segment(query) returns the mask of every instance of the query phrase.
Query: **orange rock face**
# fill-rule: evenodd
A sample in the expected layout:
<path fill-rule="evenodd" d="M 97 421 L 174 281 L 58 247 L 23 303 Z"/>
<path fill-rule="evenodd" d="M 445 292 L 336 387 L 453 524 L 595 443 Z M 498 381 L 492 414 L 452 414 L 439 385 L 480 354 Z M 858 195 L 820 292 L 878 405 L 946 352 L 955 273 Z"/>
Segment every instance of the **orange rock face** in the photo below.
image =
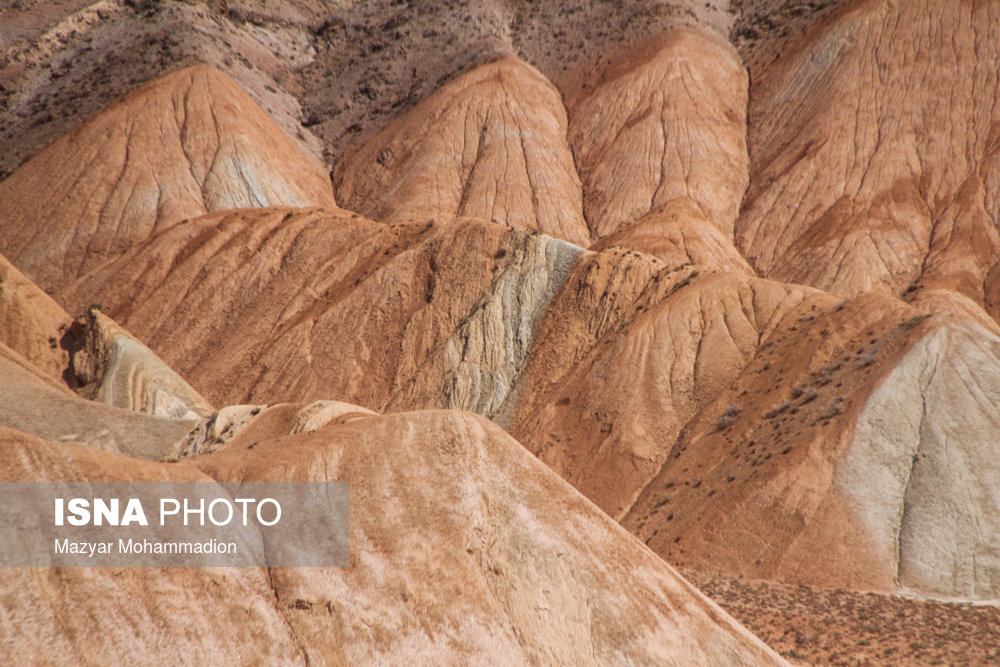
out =
<path fill-rule="evenodd" d="M 679 266 L 687 264 L 700 264 L 724 270 L 752 275 L 753 271 L 734 246 L 732 238 L 707 219 L 703 210 L 695 201 L 687 197 L 678 197 L 657 208 L 616 232 L 603 238 L 591 247 L 596 250 L 617 246 L 636 250 L 658 257 L 671 266 Z"/>
<path fill-rule="evenodd" d="M 334 478 L 350 483 L 352 564 L 343 568 L 254 568 L 7 569 L 0 579 L 0 595 L 11 610 L 35 607 L 33 641 L 25 641 L 11 624 L 0 624 L 6 656 L 36 661 L 59 660 L 82 653 L 81 635 L 96 632 L 95 617 L 100 617 L 100 638 L 86 642 L 87 658 L 130 656 L 143 663 L 147 653 L 169 636 L 169 655 L 180 657 L 207 650 L 234 657 L 250 654 L 261 661 L 344 663 L 421 658 L 450 664 L 482 656 L 529 664 L 570 656 L 579 664 L 601 664 L 624 657 L 637 662 L 668 662 L 681 656 L 719 664 L 761 665 L 781 663 L 776 655 L 493 424 L 470 415 L 451 412 L 426 412 L 382 417 L 344 404 L 318 422 L 315 406 L 278 405 L 261 413 L 221 450 L 172 464 L 145 462 L 84 447 L 44 441 L 10 429 L 0 429 L 2 480 L 310 481 Z M 128 648 L 117 647 L 114 640 L 128 626 L 135 640 Z M 108 615 L 99 610 L 121 595 L 129 602 Z M 53 585 L 65 592 L 47 600 Z M 58 620 L 73 609 L 72 622 Z"/>
<path fill-rule="evenodd" d="M 69 363 L 69 353 L 62 348 L 61 340 L 73 319 L 53 300 L 0 255 L 0 342 L 38 369 L 46 378 L 59 382 Z"/>
<path fill-rule="evenodd" d="M 996 60 L 1000 35 L 995 4 L 982 2 L 968 8 L 933 2 L 884 3 L 858 2 L 831 17 L 802 40 L 797 50 L 757 72 L 750 107 L 751 184 L 737 228 L 737 244 L 754 267 L 765 276 L 812 285 L 848 296 L 876 290 L 899 295 L 925 289 L 954 289 L 982 305 L 985 279 L 993 265 L 1000 241 L 996 227 L 999 191 L 996 135 L 1000 114 L 994 102 L 999 93 L 994 68 L 985 64 Z"/>
<path fill-rule="evenodd" d="M 569 660 L 582 664 L 603 664 L 609 661 L 668 662 L 683 656 L 712 663 L 769 664 L 779 659 L 686 584 L 679 576 L 527 452 L 495 424 L 467 414 L 442 410 L 383 416 L 358 416 L 345 423 L 265 442 L 249 450 L 252 438 L 260 443 L 265 430 L 248 430 L 222 451 L 192 459 L 192 463 L 215 478 L 260 481 L 326 479 L 330 476 L 351 483 L 351 568 L 276 570 L 272 578 L 277 600 L 310 661 L 354 663 L 404 658 L 452 663 L 488 656 L 517 664 Z M 427 633 L 428 623 L 453 630 Z M 276 414 L 266 428 L 276 429 L 282 418 Z"/>
<path fill-rule="evenodd" d="M 607 67 L 593 89 L 573 90 L 568 97 L 571 118 L 569 136 L 583 183 L 585 214 L 595 240 L 605 237 L 680 195 L 689 197 L 701 207 L 704 216 L 728 236 L 732 230 L 748 180 L 745 114 L 748 76 L 733 48 L 719 40 L 692 30 L 675 30 L 653 39 L 629 55 Z"/>
<path fill-rule="evenodd" d="M 304 155 L 233 81 L 208 66 L 196 66 L 167 75 L 101 113 L 49 147 L 0 185 L 0 208 L 6 213 L 0 221 L 0 251 L 42 288 L 50 291 L 179 221 L 212 210 L 274 205 L 317 206 L 334 204 L 330 184 L 320 167 Z"/>
<path fill-rule="evenodd" d="M 645 279 L 629 286 L 633 296 L 613 321 L 593 332 L 608 297 L 605 290 L 625 291 L 615 283 L 627 280 L 644 262 L 643 256 L 624 261 L 612 254 L 582 265 L 543 323 L 540 336 L 549 343 L 544 356 L 536 356 L 524 374 L 533 381 L 531 399 L 522 394 L 512 432 L 611 515 L 619 519 L 673 451 L 685 425 L 742 370 L 768 335 L 786 325 L 788 315 L 810 303 L 822 303 L 829 297 L 813 291 L 699 268 L 648 270 Z M 579 348 L 555 344 L 565 317 L 581 332 Z M 562 373 L 544 373 L 551 368 L 567 369 Z"/>
<path fill-rule="evenodd" d="M 336 176 L 337 194 L 345 206 L 383 222 L 476 217 L 543 232 L 582 245 L 589 245 L 589 234 L 583 218 L 580 184 L 566 140 L 566 119 L 559 93 L 541 74 L 521 61 L 510 57 L 479 67 L 449 83 L 337 164 Z"/>
<path fill-rule="evenodd" d="M 912 462 L 938 448 L 942 439 L 962 441 L 967 460 L 989 456 L 990 409 L 972 410 L 963 424 L 944 416 L 963 409 L 964 394 L 951 392 L 948 368 L 976 366 L 981 389 L 970 405 L 1000 405 L 999 337 L 969 316 L 945 315 L 925 322 L 928 314 L 891 297 L 866 296 L 847 302 L 818 290 L 682 262 L 672 263 L 615 245 L 595 253 L 534 233 L 483 222 L 382 225 L 340 212 L 267 210 L 209 215 L 183 223 L 82 280 L 63 298 L 84 303 L 95 288 L 105 295 L 111 313 L 134 330 L 216 404 L 335 398 L 388 412 L 438 407 L 475 411 L 496 421 L 555 471 L 671 561 L 702 569 L 826 585 L 896 589 L 903 558 L 924 559 L 926 549 L 943 541 L 958 550 L 962 531 L 941 534 L 929 507 L 905 518 L 879 510 L 897 503 L 917 507 L 970 485 L 990 488 L 991 467 L 965 467 L 941 455 L 926 464 L 927 490 L 915 490 L 904 482 L 916 473 Z M 939 561 L 922 569 L 921 588 L 944 595 L 989 596 L 996 586 L 989 569 L 959 573 L 956 563 Z M 939 395 L 940 406 L 878 407 L 879 400 L 909 383 Z M 892 501 L 865 492 L 869 467 L 882 468 L 898 486 Z M 990 521 L 995 510 L 987 499 L 954 510 L 953 525 Z M 872 423 L 913 423 L 914 440 L 906 429 L 888 436 Z M 928 584 L 932 571 L 953 578 L 946 588 Z M 252 337 L 227 322 L 257 322 Z M 705 503 L 718 503 L 724 518 L 710 518 Z M 930 522 L 904 544 L 905 528 Z M 991 558 L 990 532 L 976 558 Z M 912 368 L 941 368 L 926 377 Z M 243 383 L 249 373 L 255 378 L 248 394 Z"/>
<path fill-rule="evenodd" d="M 269 402 L 282 395 L 294 400 L 342 399 L 376 408 L 385 404 L 437 345 L 448 336 L 506 266 L 517 263 L 522 253 L 517 249 L 540 235 L 485 223 L 382 225 L 342 211 L 299 211 L 286 208 L 213 214 L 179 224 L 80 282 L 61 296 L 70 304 L 86 304 L 100 293 L 108 313 L 149 343 L 158 354 L 214 403 Z M 234 321 L 246 322 L 246 328 L 229 326 Z"/>
<path fill-rule="evenodd" d="M 1000 234 L 998 3 L 850 2 L 803 4 L 761 0 L 734 4 L 732 45 L 721 36 L 731 21 L 718 3 L 663 3 L 641 10 L 598 5 L 420 7 L 404 13 L 373 2 L 335 10 L 308 3 L 233 3 L 180 10 L 274 49 L 283 88 L 312 101 L 301 127 L 317 126 L 336 165 L 318 165 L 231 79 L 205 64 L 168 73 L 94 116 L 0 182 L 0 404 L 0 480 L 86 479 L 339 480 L 351 483 L 350 567 L 228 571 L 13 571 L 0 574 L 2 653 L 21 661 L 128 660 L 210 654 L 225 662 L 597 664 L 772 664 L 781 659 L 683 581 L 671 567 L 797 584 L 981 601 L 1000 598 Z M 90 5 L 68 25 L 92 26 L 102 10 L 120 28 L 145 9 Z M 19 50 L 0 60 L 0 86 L 18 78 L 13 61 L 33 70 L 41 52 Z M 550 44 L 577 44 L 607 45 L 596 53 L 551 53 Z M 101 617 L 111 635 L 79 648 Z M 430 42 L 475 35 L 425 58 Z M 301 89 L 328 80 L 335 69 L 344 73 L 325 93 Z M 10 25 L 10 41 L 34 29 L 28 21 Z M 141 604 L 101 610 L 127 596 Z"/>

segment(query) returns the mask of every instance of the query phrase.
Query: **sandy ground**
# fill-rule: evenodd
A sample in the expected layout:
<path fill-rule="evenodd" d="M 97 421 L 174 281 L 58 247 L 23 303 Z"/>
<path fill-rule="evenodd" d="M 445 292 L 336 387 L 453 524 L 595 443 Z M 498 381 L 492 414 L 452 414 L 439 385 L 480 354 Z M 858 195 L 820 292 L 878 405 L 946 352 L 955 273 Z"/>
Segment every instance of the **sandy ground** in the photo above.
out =
<path fill-rule="evenodd" d="M 905 599 L 887 595 L 736 579 L 682 570 L 684 576 L 778 652 L 795 664 L 840 665 L 969 665 L 1000 664 L 1000 607 Z"/>

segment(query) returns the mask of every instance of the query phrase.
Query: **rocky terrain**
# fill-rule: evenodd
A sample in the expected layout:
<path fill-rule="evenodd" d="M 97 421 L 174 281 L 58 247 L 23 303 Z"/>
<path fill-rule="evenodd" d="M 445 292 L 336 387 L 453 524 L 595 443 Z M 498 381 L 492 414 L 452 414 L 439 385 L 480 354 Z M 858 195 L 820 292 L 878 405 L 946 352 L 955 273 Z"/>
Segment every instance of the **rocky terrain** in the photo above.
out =
<path fill-rule="evenodd" d="M 1000 661 L 1000 612 L 994 605 L 974 606 L 965 603 L 922 601 L 878 594 L 749 580 L 739 580 L 684 570 L 684 575 L 771 645 L 793 664 L 855 665 L 860 664 L 895 665 L 953 665 L 957 664 L 986 665 Z"/>
<path fill-rule="evenodd" d="M 28 662 L 149 660 L 154 647 L 177 661 L 208 651 L 224 662 L 578 664 L 764 664 L 787 659 L 850 664 L 871 661 L 975 663 L 997 657 L 995 605 L 1000 596 L 1000 161 L 997 67 L 1000 56 L 1000 3 L 764 0 L 527 3 L 501 0 L 419 3 L 298 0 L 19 2 L 0 3 L 0 480 L 101 479 L 349 481 L 351 567 L 316 570 L 34 570 L 3 575 L 2 652 Z M 833 606 L 866 615 L 947 619 L 926 638 L 912 626 L 830 620 Z M 733 618 L 677 574 L 677 565 Z"/>

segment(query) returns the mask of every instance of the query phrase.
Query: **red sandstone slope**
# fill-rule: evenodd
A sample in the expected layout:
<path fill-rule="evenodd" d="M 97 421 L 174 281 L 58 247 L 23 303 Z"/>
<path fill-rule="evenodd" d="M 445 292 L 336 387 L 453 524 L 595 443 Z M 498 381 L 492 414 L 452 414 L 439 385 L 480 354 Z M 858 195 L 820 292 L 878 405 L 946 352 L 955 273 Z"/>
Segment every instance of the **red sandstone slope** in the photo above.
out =
<path fill-rule="evenodd" d="M 745 124 L 747 75 L 734 50 L 719 39 L 693 30 L 675 30 L 653 39 L 607 66 L 602 73 L 587 80 L 587 86 L 566 93 L 570 116 L 569 138 L 583 182 L 585 214 L 595 240 L 603 238 L 665 203 L 682 196 L 690 198 L 702 209 L 704 216 L 725 234 L 730 235 L 747 183 L 748 163 Z"/>
<path fill-rule="evenodd" d="M 139 242 L 185 218 L 212 210 L 283 204 L 300 206 L 334 205 L 330 184 L 321 168 L 299 150 L 234 82 L 211 67 L 197 66 L 166 75 L 104 111 L 49 147 L 0 185 L 0 251 L 43 288 L 50 291 Z"/>
<path fill-rule="evenodd" d="M 0 479 L 13 480 L 342 480 L 352 485 L 352 567 L 312 570 L 241 571 L 219 576 L 214 569 L 136 570 L 10 570 L 0 580 L 0 595 L 11 610 L 34 608 L 34 633 L 23 634 L 19 621 L 0 623 L 0 642 L 6 655 L 19 660 L 56 660 L 78 655 L 146 663 L 153 647 L 165 642 L 156 659 L 179 660 L 191 654 L 239 655 L 248 650 L 258 659 L 336 663 L 421 657 L 430 661 L 457 662 L 482 657 L 532 663 L 571 659 L 578 664 L 602 664 L 625 657 L 630 661 L 681 664 L 691 659 L 718 664 L 779 664 L 778 657 L 693 589 L 673 571 L 495 425 L 483 419 L 455 412 L 408 413 L 382 417 L 360 407 L 327 401 L 306 405 L 230 406 L 204 419 L 150 416 L 77 398 L 5 347 L 0 347 Z M 114 342 L 127 335 L 93 309 L 81 323 L 84 348 L 71 350 L 74 369 L 83 354 L 98 361 L 103 377 L 121 377 L 128 395 L 163 378 L 150 352 L 122 372 L 136 343 Z M 28 301 L 21 314 L 25 318 L 48 312 Z M 126 649 L 117 644 L 126 627 L 136 639 Z M 171 464 L 141 461 L 114 451 L 150 459 L 188 460 Z M 407 641 L 371 641 L 373 632 Z M 110 614 L 101 611 L 109 601 L 122 598 Z M 205 591 L 221 584 L 227 592 L 208 596 Z M 434 548 L 413 551 L 414 539 Z M 54 598 L 45 592 L 54 585 L 62 592 Z M 452 511 L 425 512 L 427 504 Z M 243 621 L 227 620 L 235 608 Z"/>
<path fill-rule="evenodd" d="M 122 322 L 215 403 L 271 402 L 285 396 L 292 400 L 345 399 L 375 408 L 384 404 L 428 353 L 449 335 L 506 267 L 518 267 L 535 233 L 479 222 L 384 225 L 342 211 L 263 209 L 212 214 L 178 224 L 59 293 L 74 309 L 100 296 L 109 315 Z"/>
<path fill-rule="evenodd" d="M 737 244 L 761 275 L 809 284 L 849 296 L 872 290 L 908 295 L 941 288 L 955 290 L 982 305 L 985 280 L 1000 250 L 1000 237 L 997 233 L 1000 185 L 997 141 L 1000 116 L 995 62 L 1000 55 L 1000 9 L 992 2 L 961 3 L 853 1 L 800 40 L 795 51 L 755 71 L 749 123 L 752 165 L 751 183 L 737 227 Z"/>
<path fill-rule="evenodd" d="M 590 248 L 596 250 L 612 247 L 619 247 L 637 250 L 658 257 L 670 265 L 699 264 L 730 271 L 753 275 L 753 271 L 734 246 L 731 235 L 721 230 L 707 218 L 700 206 L 692 199 L 683 196 L 671 200 L 614 233 L 604 237 Z"/>
<path fill-rule="evenodd" d="M 566 140 L 566 118 L 559 94 L 541 74 L 516 58 L 510 57 L 477 68 L 447 84 L 338 163 L 335 173 L 338 197 L 347 207 L 384 222 L 433 219 L 448 220 L 458 217 L 476 217 L 543 232 L 582 245 L 589 245 L 590 235 L 584 222 L 579 181 Z"/>
<path fill-rule="evenodd" d="M 841 302 L 825 293 L 751 277 L 718 227 L 699 228 L 701 206 L 681 197 L 609 238 L 596 254 L 541 235 L 481 222 L 379 224 L 345 212 L 272 209 L 215 214 L 178 223 L 60 291 L 57 296 L 73 310 L 97 300 L 216 403 L 336 398 L 388 410 L 440 407 L 469 409 L 499 421 L 552 468 L 665 555 L 687 565 L 826 584 L 894 589 L 901 585 L 948 596 L 991 597 L 998 586 L 990 567 L 963 570 L 964 550 L 984 564 L 995 560 L 993 530 L 979 531 L 970 547 L 966 526 L 990 525 L 996 511 L 987 494 L 951 511 L 950 530 L 939 530 L 936 505 L 959 487 L 992 488 L 994 469 L 955 461 L 988 459 L 992 423 L 988 411 L 971 411 L 962 425 L 946 418 L 971 400 L 995 404 L 1000 370 L 991 350 L 996 336 L 975 317 L 936 321 L 910 333 L 924 314 L 890 298 L 851 301 L 852 319 L 841 321 Z M 880 396 L 913 375 L 896 364 L 911 358 L 938 369 L 975 362 L 982 395 L 952 389 L 950 375 L 935 372 L 920 384 L 922 393 L 942 391 L 942 409 L 905 404 L 892 419 L 925 423 L 916 440 L 882 445 L 882 433 L 868 428 Z M 693 475 L 706 467 L 747 482 L 729 490 L 721 510 L 732 522 L 700 522 L 704 500 L 696 491 L 680 514 L 669 509 L 672 484 L 702 485 Z M 734 450 L 715 423 L 760 413 L 747 434 L 795 407 L 801 395 L 821 417 L 797 418 L 770 433 L 761 457 Z M 763 536 L 760 555 L 748 562 L 738 536 L 751 524 L 786 526 Z M 891 483 L 878 483 L 889 496 L 873 495 L 864 469 L 881 465 Z M 858 364 L 829 397 L 820 394 L 834 368 Z M 634 242 L 662 252 L 667 262 L 617 247 Z M 493 98 L 494 89 L 457 86 L 470 101 Z M 887 502 L 919 508 L 906 517 L 881 511 Z M 961 453 L 933 455 L 940 442 L 962 441 Z M 699 257 L 737 273 L 686 264 Z M 801 482 L 774 490 L 774 480 L 791 475 Z M 913 465 L 918 454 L 932 457 L 923 473 Z M 761 504 L 751 499 L 776 493 L 784 501 Z M 816 499 L 803 509 L 795 498 L 802 492 Z M 815 340 L 803 334 L 804 321 L 819 333 Z M 827 543 L 850 544 L 850 557 Z M 781 371 L 757 377 L 781 360 Z M 934 544 L 947 544 L 944 554 L 933 555 Z M 784 373 L 788 360 L 796 360 L 795 373 Z"/>
<path fill-rule="evenodd" d="M 0 159 L 0 180 L 90 116 L 132 93 L 140 86 L 167 73 L 198 63 L 208 63 L 236 81 L 302 149 L 319 160 L 322 152 L 319 141 L 301 123 L 303 90 L 292 70 L 306 65 L 316 54 L 307 35 L 325 19 L 288 16 L 287 8 L 295 2 L 264 0 L 273 12 L 265 29 L 251 23 L 239 11 L 239 5 L 260 5 L 260 0 L 200 0 L 196 2 L 129 0 L 19 0 L 0 5 L 0 126 L 0 139 L 8 150 Z M 316 2 L 305 0 L 314 13 Z"/>
<path fill-rule="evenodd" d="M 69 354 L 61 342 L 72 321 L 71 317 L 54 301 L 19 271 L 4 257 L 0 254 L 0 342 L 32 364 L 49 380 L 61 382 L 64 370 L 69 366 Z"/>
<path fill-rule="evenodd" d="M 602 624 L 612 642 L 577 620 L 593 609 L 573 591 L 589 590 L 635 625 L 679 622 L 647 592 L 661 585 L 591 555 L 573 531 L 608 530 L 626 567 L 643 570 L 657 562 L 554 478 L 553 470 L 667 561 L 706 571 L 820 585 L 986 600 L 1000 596 L 1000 474 L 996 454 L 1000 407 L 1000 329 L 990 318 L 999 304 L 996 147 L 995 2 L 956 6 L 859 0 L 820 15 L 824 22 L 753 65 L 749 124 L 744 117 L 748 78 L 734 51 L 712 35 L 686 30 L 654 35 L 639 48 L 623 43 L 588 70 L 533 69 L 491 42 L 504 59 L 474 68 L 476 44 L 436 91 L 372 136 L 336 167 L 346 202 L 373 219 L 333 207 L 325 177 L 289 150 L 276 150 L 259 161 L 284 188 L 311 187 L 328 208 L 268 207 L 202 214 L 235 191 L 255 206 L 265 205 L 234 148 L 229 168 L 198 174 L 177 105 L 163 107 L 168 123 L 150 144 L 181 148 L 140 171 L 160 188 L 153 209 L 115 191 L 121 177 L 80 169 L 71 151 L 44 153 L 0 186 L 0 228 L 14 260 L 74 313 L 97 301 L 151 349 L 91 309 L 72 370 L 107 407 L 85 402 L 57 385 L 65 353 L 44 345 L 65 314 L 13 268 L 4 273 L 14 290 L 0 293 L 0 318 L 19 330 L 3 334 L 0 411 L 6 425 L 43 437 L 160 458 L 207 452 L 198 464 L 217 477 L 264 477 L 321 466 L 350 476 L 373 499 L 401 479 L 400 509 L 429 498 L 409 490 L 432 479 L 441 504 L 471 484 L 490 498 L 513 498 L 540 518 L 533 533 L 488 503 L 426 527 L 447 554 L 419 562 L 419 571 L 442 571 L 478 595 L 470 613 L 485 631 L 454 632 L 457 602 L 407 571 L 389 573 L 366 551 L 363 568 L 318 578 L 298 571 L 271 578 L 292 627 L 313 656 L 333 661 L 391 659 L 401 633 L 428 660 L 463 660 L 482 652 L 537 662 L 626 649 L 645 659 L 689 650 L 673 629 L 651 638 Z M 69 187 L 48 218 L 35 209 L 42 168 L 110 186 L 95 200 L 118 216 L 106 228 L 81 188 Z M 469 565 L 458 541 L 470 516 L 520 548 Z M 533 559 L 550 552 L 541 534 L 573 548 L 574 588 L 563 590 Z M 170 367 L 216 404 L 341 399 L 366 408 L 229 406 L 216 414 Z M 366 515 L 359 524 L 377 554 L 404 552 L 392 527 Z M 241 146 L 242 117 L 206 135 Z M 544 618 L 539 590 L 558 590 L 559 621 Z M 103 122 L 114 137 L 129 134 L 108 111 L 79 131 Z M 723 661 L 757 654 L 738 639 Z M 98 226 L 63 237 L 86 214 Z M 14 221 L 56 221 L 39 234 Z M 493 421 L 447 412 L 411 412 L 431 408 L 462 409 Z M 269 441 L 252 452 L 240 429 Z M 715 633 L 698 611 L 680 616 Z M 363 29 L 334 23 L 321 30 L 340 34 Z M 166 422 L 123 410 L 155 412 L 164 407 Z M 351 592 L 350 611 L 334 602 Z M 498 583 L 496 570 L 520 577 Z M 282 141 L 268 129 L 258 141 Z"/>
<path fill-rule="evenodd" d="M 771 663 L 776 658 L 695 592 L 668 567 L 529 454 L 495 424 L 463 413 L 433 411 L 367 417 L 247 448 L 261 433 L 249 433 L 222 451 L 192 460 L 203 470 L 220 479 L 259 480 L 337 478 L 352 483 L 352 567 L 323 571 L 287 569 L 275 572 L 274 583 L 279 603 L 306 599 L 287 613 L 297 636 L 311 644 L 310 657 L 343 655 L 349 662 L 390 660 L 402 650 L 408 659 L 458 663 L 485 655 L 503 662 L 603 664 L 618 662 L 681 664 L 690 661 L 739 664 Z M 332 601 L 340 620 L 331 640 L 327 601 Z M 385 599 L 401 601 L 387 610 Z M 437 631 L 426 632 L 430 619 Z"/>
<path fill-rule="evenodd" d="M 779 658 L 629 535 L 558 478 L 496 426 L 473 416 L 442 411 L 378 417 L 357 408 L 302 429 L 304 406 L 279 405 L 260 414 L 221 450 L 175 464 L 145 462 L 82 447 L 49 442 L 1 428 L 0 478 L 7 480 L 240 480 L 299 481 L 337 479 L 351 484 L 351 566 L 343 568 L 222 569 L 8 569 L 0 578 L 0 594 L 9 610 L 33 609 L 34 627 L 29 635 L 8 615 L 0 625 L 0 644 L 9 658 L 31 661 L 60 661 L 69 656 L 148 663 L 210 653 L 218 659 L 339 664 L 374 661 L 464 662 L 486 657 L 510 663 L 537 663 L 570 659 L 578 665 L 623 660 L 645 663 L 781 664 Z M 124 631 L 133 639 L 125 647 L 119 644 Z"/>
<path fill-rule="evenodd" d="M 846 302 L 823 292 L 699 266 L 674 264 L 618 247 L 593 253 L 541 235 L 481 222 L 384 226 L 343 213 L 276 209 L 211 215 L 177 225 L 75 285 L 62 298 L 83 303 L 97 289 L 109 309 L 216 402 L 337 399 L 394 411 L 433 407 L 469 409 L 496 420 L 568 481 L 668 557 L 690 566 L 815 583 L 892 590 L 902 585 L 943 595 L 992 597 L 998 584 L 989 566 L 963 570 L 966 548 L 982 563 L 994 562 L 994 506 L 989 498 L 997 473 L 988 461 L 995 424 L 987 405 L 1000 405 L 1000 337 L 966 317 L 934 318 L 894 298 L 869 296 Z M 982 489 L 970 503 L 952 505 L 948 530 L 940 530 L 937 510 L 944 498 L 972 487 Z M 977 391 L 960 386 L 953 368 L 976 368 Z M 707 498 L 728 518 L 703 522 Z M 870 425 L 886 421 L 912 425 L 890 434 Z M 903 405 L 877 407 L 908 385 Z M 883 510 L 895 502 L 911 508 L 908 517 Z M 871 467 L 884 470 L 885 482 L 869 477 Z M 722 479 L 703 484 L 706 469 Z M 753 534 L 752 545 L 741 545 L 739 536 Z M 929 556 L 943 543 L 945 556 Z M 801 493 L 815 499 L 800 507 Z"/>
<path fill-rule="evenodd" d="M 707 203 L 678 197 L 609 238 L 596 254 L 539 234 L 481 222 L 381 224 L 345 212 L 272 209 L 221 213 L 179 222 L 61 289 L 57 296 L 74 311 L 97 300 L 216 403 L 337 398 L 379 409 L 462 408 L 492 417 L 613 516 L 619 517 L 664 555 L 695 566 L 849 586 L 910 587 L 939 594 L 989 598 L 998 585 L 990 567 L 962 569 L 966 551 L 983 564 L 996 559 L 993 530 L 979 531 L 969 546 L 967 526 L 992 525 L 994 469 L 955 461 L 988 459 L 992 423 L 988 410 L 971 409 L 960 425 L 945 414 L 997 402 L 994 334 L 966 313 L 953 321 L 941 318 L 910 332 L 924 314 L 890 298 L 856 300 L 848 305 L 856 314 L 845 328 L 838 300 L 819 291 L 754 278 L 736 258 L 719 223 L 702 230 L 712 190 L 697 190 Z M 727 550 L 740 541 L 715 521 L 711 538 L 699 537 L 702 502 L 696 492 L 681 514 L 663 509 L 673 487 L 707 465 L 748 481 L 726 495 L 725 511 L 737 533 L 750 523 L 785 525 L 791 503 L 793 524 L 764 538 L 761 557 L 727 559 Z M 893 419 L 926 424 L 916 440 L 884 443 L 869 426 L 887 389 L 913 377 L 906 361 L 943 369 L 976 363 L 980 393 L 953 390 L 951 374 L 935 372 L 920 381 L 921 393 L 941 392 L 943 411 L 907 403 Z M 830 425 L 796 418 L 767 437 L 770 447 L 809 455 L 776 460 L 760 475 L 761 458 L 730 448 L 715 424 L 737 419 L 739 414 L 783 415 L 803 395 Z M 826 379 L 841 354 L 854 354 L 860 366 L 821 407 L 813 375 Z M 969 486 L 986 490 L 970 503 L 950 509 L 949 530 L 939 530 L 938 500 Z M 465 86 L 461 78 L 454 85 L 465 105 L 494 99 L 496 88 Z M 873 493 L 863 471 L 871 464 L 885 468 L 887 497 Z M 766 387 L 756 375 L 779 361 L 797 360 L 796 373 L 777 372 Z M 773 493 L 773 475 L 802 477 L 800 484 L 778 487 L 779 504 L 751 500 Z M 854 558 L 821 545 L 850 533 Z M 646 79 L 629 67 L 612 83 L 634 81 L 641 101 Z M 665 254 L 666 261 L 617 247 L 634 241 Z M 915 508 L 908 516 L 880 513 L 887 502 Z M 448 143 L 424 144 L 421 159 L 432 160 Z M 682 108 L 660 116 L 693 122 L 703 120 Z M 679 58 L 670 39 L 652 58 Z M 805 488 L 816 500 L 803 510 L 795 499 Z M 958 439 L 961 450 L 941 455 L 940 443 Z M 803 322 L 815 322 L 820 337 L 804 337 Z M 700 257 L 732 272 L 686 263 Z M 667 536 L 697 545 L 678 552 Z M 399 178 L 422 178 L 429 172 L 401 170 Z M 917 454 L 931 458 L 923 472 L 914 465 Z M 676 70 L 648 65 L 657 77 Z M 933 554 L 934 544 L 948 544 L 943 554 Z M 602 100 L 602 86 L 586 99 Z"/>

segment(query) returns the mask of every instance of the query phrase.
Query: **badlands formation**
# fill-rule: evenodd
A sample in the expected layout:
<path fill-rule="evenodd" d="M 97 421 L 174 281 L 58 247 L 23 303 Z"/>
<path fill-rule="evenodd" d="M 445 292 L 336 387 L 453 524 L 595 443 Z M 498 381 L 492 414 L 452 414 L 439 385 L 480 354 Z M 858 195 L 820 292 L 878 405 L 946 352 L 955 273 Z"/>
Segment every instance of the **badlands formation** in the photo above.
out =
<path fill-rule="evenodd" d="M 0 653 L 22 663 L 192 661 L 341 664 L 780 664 L 783 657 L 837 663 L 862 645 L 847 635 L 825 645 L 764 635 L 774 596 L 725 598 L 752 585 L 860 592 L 987 605 L 972 633 L 1000 637 L 1000 402 L 1000 1 L 786 0 L 522 3 L 493 0 L 466 3 L 78 0 L 24 1 L 0 7 L 0 480 L 348 481 L 351 489 L 349 568 L 9 569 L 0 573 Z M 880 660 L 979 662 L 998 654 L 957 632 L 937 645 L 887 646 Z M 678 574 L 675 565 L 705 585 L 771 643 L 771 649 Z"/>

